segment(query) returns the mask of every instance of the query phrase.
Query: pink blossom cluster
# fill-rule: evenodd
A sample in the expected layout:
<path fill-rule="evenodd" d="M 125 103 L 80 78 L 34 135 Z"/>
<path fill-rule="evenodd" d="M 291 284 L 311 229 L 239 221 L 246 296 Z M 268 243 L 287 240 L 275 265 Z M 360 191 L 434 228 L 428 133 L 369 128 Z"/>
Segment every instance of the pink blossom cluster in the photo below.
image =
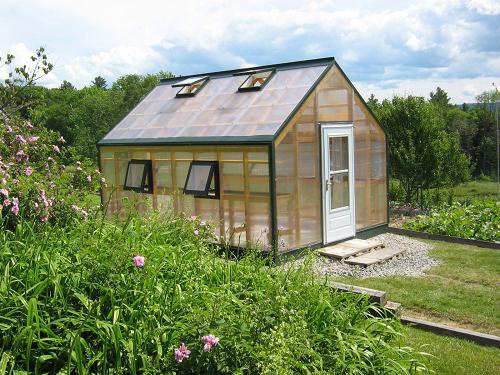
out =
<path fill-rule="evenodd" d="M 208 352 L 219 343 L 219 338 L 212 334 L 209 335 L 201 337 L 201 342 L 203 343 L 205 352 Z"/>
<path fill-rule="evenodd" d="M 202 336 L 200 339 L 203 345 L 204 352 L 211 352 L 212 348 L 218 345 L 220 338 L 212 334 L 208 334 L 210 335 Z M 183 362 L 183 360 L 189 358 L 191 351 L 186 347 L 183 342 L 179 347 L 174 350 L 174 357 L 177 362 Z"/>
<path fill-rule="evenodd" d="M 137 268 L 141 268 L 143 267 L 145 263 L 145 259 L 144 257 L 140 255 L 136 255 L 132 260 L 134 264 Z"/>
<path fill-rule="evenodd" d="M 189 358 L 191 351 L 186 347 L 184 343 L 182 343 L 179 347 L 174 350 L 174 356 L 176 361 L 180 363 L 181 362 L 185 359 Z"/>

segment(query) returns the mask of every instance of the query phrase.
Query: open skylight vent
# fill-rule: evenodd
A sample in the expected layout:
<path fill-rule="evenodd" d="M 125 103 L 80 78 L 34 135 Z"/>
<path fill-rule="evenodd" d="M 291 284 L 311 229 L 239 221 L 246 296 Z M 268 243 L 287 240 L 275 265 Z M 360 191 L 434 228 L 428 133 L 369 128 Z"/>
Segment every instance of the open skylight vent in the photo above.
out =
<path fill-rule="evenodd" d="M 243 72 L 240 74 L 248 74 L 247 78 L 241 85 L 238 90 L 241 91 L 253 91 L 262 89 L 267 83 L 270 79 L 274 73 L 274 69 L 268 69 L 266 70 L 262 70 Z"/>
<path fill-rule="evenodd" d="M 199 92 L 204 85 L 208 82 L 208 76 L 203 76 L 201 77 L 196 77 L 188 78 L 184 80 L 174 84 L 172 84 L 172 87 L 182 87 L 176 95 L 178 97 L 194 96 L 198 92 Z"/>

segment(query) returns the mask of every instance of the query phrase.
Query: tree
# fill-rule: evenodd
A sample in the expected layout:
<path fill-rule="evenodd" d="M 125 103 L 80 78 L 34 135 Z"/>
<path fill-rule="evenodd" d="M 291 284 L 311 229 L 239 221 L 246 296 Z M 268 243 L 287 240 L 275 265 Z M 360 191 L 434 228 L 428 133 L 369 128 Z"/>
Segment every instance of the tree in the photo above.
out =
<path fill-rule="evenodd" d="M 439 87 L 437 87 L 436 92 L 431 92 L 430 95 L 430 102 L 444 108 L 448 107 L 450 104 L 450 99 L 445 91 Z"/>
<path fill-rule="evenodd" d="M 21 67 L 14 67 L 12 64 L 16 57 L 8 53 L 4 59 L 0 58 L 0 68 L 5 67 L 8 72 L 8 78 L 3 81 L 0 85 L 0 113 L 6 115 L 18 113 L 21 110 L 33 106 L 35 102 L 40 98 L 36 95 L 38 91 L 32 89 L 37 81 L 47 74 L 53 69 L 53 65 L 49 63 L 43 47 L 40 47 L 30 58 L 33 64 L 29 68 L 26 64 Z"/>
<path fill-rule="evenodd" d="M 94 79 L 91 83 L 93 87 L 104 89 L 107 87 L 107 83 L 105 79 L 101 76 L 98 76 L 94 78 Z"/>
<path fill-rule="evenodd" d="M 135 74 L 131 74 L 119 77 L 112 85 L 112 90 L 121 92 L 123 95 L 123 101 L 120 108 L 121 117 L 125 116 L 137 103 L 157 85 L 160 79 L 174 77 L 171 73 L 162 71 L 157 74 L 139 75 Z"/>
<path fill-rule="evenodd" d="M 75 90 L 75 88 L 72 83 L 64 79 L 60 86 L 60 89 L 63 90 Z"/>
<path fill-rule="evenodd" d="M 405 201 L 408 203 L 415 199 L 418 191 L 424 189 L 454 186 L 468 178 L 469 168 L 469 159 L 460 149 L 457 136 L 446 132 L 440 118 L 436 113 L 434 105 L 429 103 L 422 97 L 396 97 L 390 101 L 385 99 L 375 113 L 386 131 L 389 144 L 389 161 L 391 175 L 400 181 L 405 194 Z"/>

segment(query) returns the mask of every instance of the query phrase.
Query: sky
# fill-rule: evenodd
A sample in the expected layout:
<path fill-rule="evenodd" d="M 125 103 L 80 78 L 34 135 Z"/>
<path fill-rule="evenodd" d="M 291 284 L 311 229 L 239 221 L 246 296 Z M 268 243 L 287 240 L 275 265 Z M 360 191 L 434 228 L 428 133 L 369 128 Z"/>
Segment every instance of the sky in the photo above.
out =
<path fill-rule="evenodd" d="M 379 99 L 390 98 L 394 95 L 419 95 L 426 96 L 438 86 L 447 91 L 453 103 L 474 102 L 477 94 L 493 88 L 492 83 L 500 88 L 500 0 L 462 0 L 364 1 L 228 0 L 116 0 L 82 1 L 60 0 L 2 0 L 0 16 L 0 56 L 10 53 L 15 55 L 18 65 L 29 61 L 29 56 L 40 46 L 44 47 L 54 70 L 39 82 L 46 87 L 57 87 L 65 79 L 79 88 L 89 84 L 99 74 L 111 82 L 121 75 L 155 73 L 161 70 L 182 75 L 331 56 L 335 58 L 365 99 L 372 93 Z M 0 71 L 0 77 L 8 73 L 4 66 Z"/>

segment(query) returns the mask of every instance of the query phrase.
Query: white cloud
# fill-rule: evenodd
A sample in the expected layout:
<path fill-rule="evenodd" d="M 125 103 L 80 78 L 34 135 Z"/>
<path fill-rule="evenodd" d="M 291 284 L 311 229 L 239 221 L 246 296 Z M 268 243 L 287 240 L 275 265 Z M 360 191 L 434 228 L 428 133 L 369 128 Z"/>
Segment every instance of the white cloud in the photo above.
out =
<path fill-rule="evenodd" d="M 468 79 L 464 78 L 460 79 L 434 79 L 430 78 L 424 79 L 392 80 L 384 83 L 391 86 L 390 88 L 384 88 L 376 84 L 366 84 L 362 82 L 353 82 L 365 100 L 373 93 L 379 100 L 392 98 L 393 95 L 405 96 L 409 95 L 429 97 L 431 91 L 435 92 L 436 88 L 439 86 L 449 94 L 452 103 L 458 104 L 474 102 L 477 95 L 484 91 L 492 89 L 492 82 L 500 82 L 499 77 L 477 77 L 479 78 Z"/>
<path fill-rule="evenodd" d="M 133 73 L 140 73 L 153 68 L 160 59 L 160 55 L 150 47 L 141 48 L 130 46 L 119 46 L 88 56 L 75 58 L 64 65 L 64 70 L 69 81 L 74 83 L 79 86 L 89 84 L 92 79 L 98 75 L 112 78 L 116 78 L 121 75 Z"/>
<path fill-rule="evenodd" d="M 466 83 L 465 79 L 479 83 L 483 77 L 493 77 L 499 74 L 500 46 L 498 42 L 500 3 L 496 0 L 442 0 L 402 1 L 380 0 L 376 2 L 353 0 L 346 2 L 322 0 L 250 0 L 243 2 L 225 0 L 123 1 L 89 0 L 83 3 L 64 0 L 48 0 L 41 2 L 25 0 L 4 0 L 0 22 L 8 32 L 0 33 L 0 51 L 22 43 L 28 50 L 44 44 L 56 67 L 53 78 L 66 79 L 79 86 L 87 84 L 97 75 L 103 75 L 111 81 L 121 74 L 155 72 L 161 69 L 180 74 L 334 55 L 351 78 L 366 86 L 373 85 L 380 88 L 391 86 L 404 91 L 409 86 L 402 83 L 425 87 L 435 80 Z M 451 97 L 463 98 L 466 92 L 457 85 L 450 85 Z"/>
<path fill-rule="evenodd" d="M 500 14 L 500 2 L 497 0 L 467 0 L 465 2 L 467 7 L 480 13 L 490 15 L 495 15 Z"/>

